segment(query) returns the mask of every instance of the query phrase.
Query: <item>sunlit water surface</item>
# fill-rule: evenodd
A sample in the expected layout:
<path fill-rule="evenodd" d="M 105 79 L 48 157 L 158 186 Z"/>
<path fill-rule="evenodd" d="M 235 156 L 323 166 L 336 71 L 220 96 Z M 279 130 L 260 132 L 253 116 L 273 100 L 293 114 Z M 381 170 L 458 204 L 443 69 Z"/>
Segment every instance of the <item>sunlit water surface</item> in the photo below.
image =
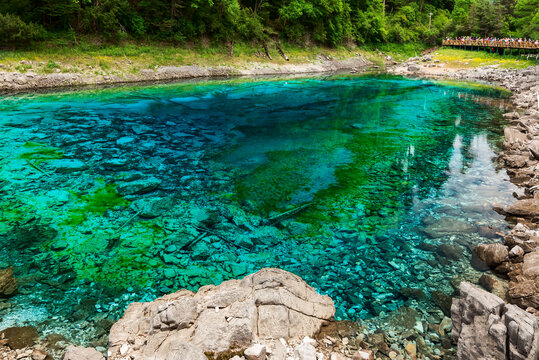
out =
<path fill-rule="evenodd" d="M 490 206 L 510 201 L 513 190 L 504 171 L 495 171 L 494 157 L 501 138 L 503 123 L 498 92 L 483 88 L 388 77 L 333 77 L 301 79 L 258 79 L 200 82 L 0 97 L 0 268 L 13 266 L 20 281 L 19 292 L 0 308 L 0 328 L 27 323 L 37 325 L 44 332 L 63 332 L 69 337 L 84 331 L 81 342 L 95 341 L 105 335 L 91 326 L 102 319 L 116 320 L 131 301 L 149 300 L 181 288 L 192 289 L 240 277 L 264 267 L 279 267 L 296 273 L 322 293 L 330 295 L 336 302 L 337 318 L 366 319 L 409 305 L 429 316 L 444 316 L 433 301 L 437 291 L 451 296 L 454 278 L 476 279 L 480 274 L 470 266 L 471 248 L 478 243 L 487 241 L 506 225 Z"/>

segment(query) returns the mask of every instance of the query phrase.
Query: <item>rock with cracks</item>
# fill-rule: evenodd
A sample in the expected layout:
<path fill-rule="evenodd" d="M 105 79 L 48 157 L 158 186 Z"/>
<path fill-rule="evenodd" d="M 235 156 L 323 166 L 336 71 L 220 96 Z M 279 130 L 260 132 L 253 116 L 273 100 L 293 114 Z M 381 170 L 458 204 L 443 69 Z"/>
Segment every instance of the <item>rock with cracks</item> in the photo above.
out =
<path fill-rule="evenodd" d="M 453 299 L 452 312 L 453 330 L 452 335 L 457 344 L 457 359 L 465 360 L 470 359 L 486 359 L 535 360 L 539 359 L 539 326 L 537 317 L 514 305 L 504 303 L 500 298 L 467 282 L 462 282 L 460 286 L 460 299 Z"/>
<path fill-rule="evenodd" d="M 182 290 L 165 296 L 148 303 L 134 303 L 129 306 L 124 315 L 111 329 L 109 340 L 109 360 L 132 359 L 158 360 L 167 359 L 165 348 L 181 343 L 189 344 L 196 348 L 189 350 L 199 354 L 206 353 L 219 353 L 231 350 L 244 350 L 259 339 L 300 338 L 317 334 L 324 323 L 333 320 L 335 310 L 333 301 L 327 296 L 320 295 L 299 277 L 283 270 L 267 268 L 247 276 L 241 280 L 229 280 L 217 286 L 210 285 L 200 288 L 196 294 L 190 291 Z"/>

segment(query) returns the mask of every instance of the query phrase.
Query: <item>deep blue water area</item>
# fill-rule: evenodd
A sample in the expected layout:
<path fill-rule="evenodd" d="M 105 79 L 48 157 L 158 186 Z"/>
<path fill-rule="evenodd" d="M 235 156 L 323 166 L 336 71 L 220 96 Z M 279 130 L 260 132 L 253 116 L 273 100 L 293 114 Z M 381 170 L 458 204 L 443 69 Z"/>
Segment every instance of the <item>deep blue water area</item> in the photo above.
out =
<path fill-rule="evenodd" d="M 81 342 L 95 341 L 103 336 L 92 324 L 118 319 L 129 302 L 147 300 L 183 288 L 195 290 L 200 286 L 242 277 L 263 267 L 279 267 L 296 273 L 321 292 L 335 299 L 338 319 L 369 319 L 406 306 L 415 308 L 426 317 L 444 316 L 440 299 L 452 295 L 460 278 L 476 282 L 481 273 L 470 266 L 471 250 L 478 243 L 490 241 L 507 225 L 492 209 L 492 203 L 509 203 L 514 188 L 503 170 L 498 172 L 495 157 L 503 132 L 503 93 L 484 86 L 382 76 L 326 76 L 312 78 L 219 80 L 53 93 L 5 96 L 0 99 L 0 269 L 12 266 L 20 282 L 19 292 L 0 306 L 0 329 L 12 325 L 39 324 L 42 331 L 71 333 L 79 327 L 88 333 Z"/>

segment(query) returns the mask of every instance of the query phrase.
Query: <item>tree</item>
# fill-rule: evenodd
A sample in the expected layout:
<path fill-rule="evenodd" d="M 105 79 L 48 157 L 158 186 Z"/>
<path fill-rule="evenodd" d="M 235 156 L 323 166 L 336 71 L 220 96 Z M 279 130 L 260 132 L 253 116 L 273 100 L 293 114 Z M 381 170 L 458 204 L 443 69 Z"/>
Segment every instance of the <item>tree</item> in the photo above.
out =
<path fill-rule="evenodd" d="M 539 39 L 539 0 L 517 0 L 517 2 L 514 11 L 514 18 L 513 22 L 517 29 L 518 29 L 517 34 L 524 37 L 530 37 L 535 39 Z"/>

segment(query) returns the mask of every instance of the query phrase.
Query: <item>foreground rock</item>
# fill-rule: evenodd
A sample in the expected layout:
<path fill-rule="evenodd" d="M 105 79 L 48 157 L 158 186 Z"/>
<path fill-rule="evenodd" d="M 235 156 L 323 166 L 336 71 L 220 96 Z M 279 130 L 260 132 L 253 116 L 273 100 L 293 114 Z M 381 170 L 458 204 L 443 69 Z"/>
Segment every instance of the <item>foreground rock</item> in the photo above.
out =
<path fill-rule="evenodd" d="M 524 255 L 522 263 L 515 263 L 513 270 L 509 273 L 510 281 L 509 296 L 512 302 L 524 308 L 539 309 L 539 252 L 535 251 Z"/>
<path fill-rule="evenodd" d="M 104 360 L 103 355 L 96 350 L 91 348 L 85 348 L 80 346 L 76 346 L 70 345 L 67 349 L 63 360 Z"/>
<path fill-rule="evenodd" d="M 476 247 L 475 251 L 479 258 L 483 261 L 490 267 L 495 267 L 501 264 L 508 259 L 508 251 L 507 247 L 500 243 L 495 243 L 493 244 L 481 244 Z"/>
<path fill-rule="evenodd" d="M 535 312 L 539 309 L 539 254 L 538 250 L 539 238 L 539 231 L 530 229 L 527 225 L 520 223 L 513 228 L 509 234 L 505 236 L 505 245 L 500 243 L 490 244 L 482 244 L 476 247 L 475 251 L 482 260 L 498 274 L 509 279 L 508 301 L 530 311 Z"/>
<path fill-rule="evenodd" d="M 458 344 L 457 359 L 492 359 L 531 360 L 539 359 L 539 325 L 536 317 L 514 305 L 506 304 L 498 297 L 467 282 L 462 282 L 460 289 L 460 299 L 454 299 L 452 307 L 453 337 Z"/>
<path fill-rule="evenodd" d="M 129 358 L 151 360 L 166 359 L 183 359 L 186 352 L 190 354 L 189 359 L 204 359 L 204 352 L 219 353 L 231 350 L 244 350 L 259 339 L 300 338 L 317 334 L 324 323 L 333 320 L 335 310 L 333 302 L 328 296 L 321 296 L 296 275 L 277 269 L 264 269 L 241 280 L 230 280 L 218 286 L 211 285 L 200 288 L 196 294 L 185 289 L 148 303 L 134 303 L 129 306 L 123 318 L 112 327 L 109 339 L 109 360 Z"/>
<path fill-rule="evenodd" d="M 0 332 L 0 339 L 3 340 L 3 345 L 7 345 L 10 349 L 15 350 L 22 349 L 26 347 L 30 347 L 34 345 L 39 336 L 36 328 L 31 326 L 25 326 L 23 327 L 14 327 L 8 328 Z"/>

